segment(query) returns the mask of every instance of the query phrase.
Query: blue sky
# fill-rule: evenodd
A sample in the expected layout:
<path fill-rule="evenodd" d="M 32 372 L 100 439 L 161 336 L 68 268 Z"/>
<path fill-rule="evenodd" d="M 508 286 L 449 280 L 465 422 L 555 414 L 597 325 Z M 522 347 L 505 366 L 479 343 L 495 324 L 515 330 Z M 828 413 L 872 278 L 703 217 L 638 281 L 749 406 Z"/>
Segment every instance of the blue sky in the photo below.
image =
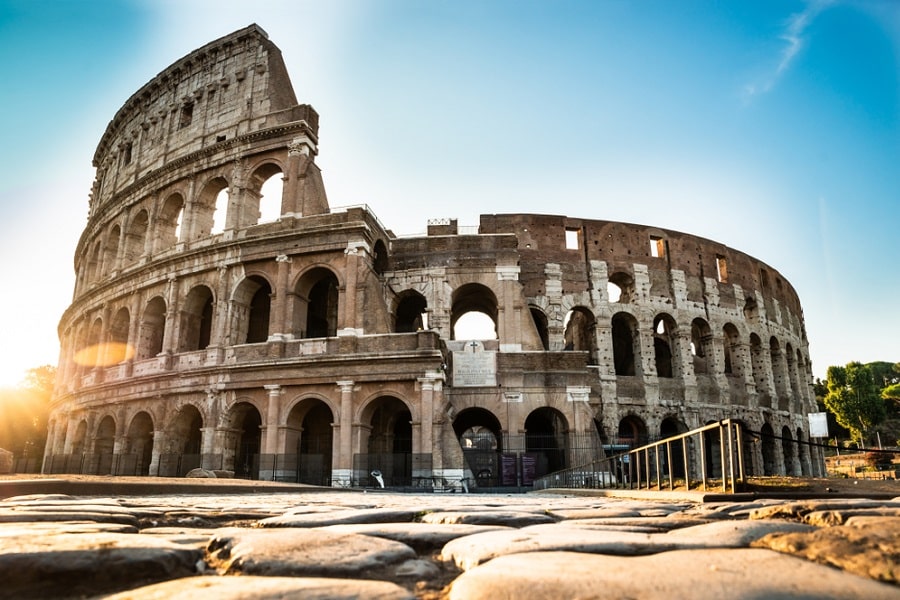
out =
<path fill-rule="evenodd" d="M 651 224 L 708 237 L 755 256 L 779 270 L 797 289 L 804 307 L 815 375 L 823 376 L 827 366 L 851 361 L 900 360 L 900 319 L 894 309 L 900 295 L 897 244 L 900 219 L 900 3 L 890 0 L 707 2 L 646 0 L 546 1 L 303 0 L 241 2 L 173 0 L 119 2 L 0 0 L 0 133 L 0 258 L 5 276 L 0 302 L 0 385 L 17 383 L 25 369 L 57 361 L 56 323 L 73 296 L 73 250 L 86 220 L 94 149 L 111 117 L 133 92 L 176 59 L 214 39 L 256 21 L 282 50 L 299 100 L 313 104 L 321 116 L 319 159 L 332 207 L 366 203 L 397 234 L 422 232 L 429 218 L 456 217 L 462 225 L 476 225 L 480 213 L 533 212 Z"/>

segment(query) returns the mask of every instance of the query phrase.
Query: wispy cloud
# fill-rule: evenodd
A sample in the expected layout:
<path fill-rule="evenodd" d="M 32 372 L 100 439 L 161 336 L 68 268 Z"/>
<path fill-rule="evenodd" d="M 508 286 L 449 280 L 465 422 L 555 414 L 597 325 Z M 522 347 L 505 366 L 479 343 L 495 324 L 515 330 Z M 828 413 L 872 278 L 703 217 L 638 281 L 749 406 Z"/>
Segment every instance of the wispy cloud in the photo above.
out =
<path fill-rule="evenodd" d="M 795 58 L 803 47 L 807 38 L 807 32 L 816 17 L 825 9 L 836 2 L 836 0 L 810 0 L 803 11 L 794 14 L 787 20 L 779 38 L 785 43 L 776 66 L 759 79 L 744 86 L 743 96 L 746 101 L 771 91 L 784 74 L 788 71 Z"/>

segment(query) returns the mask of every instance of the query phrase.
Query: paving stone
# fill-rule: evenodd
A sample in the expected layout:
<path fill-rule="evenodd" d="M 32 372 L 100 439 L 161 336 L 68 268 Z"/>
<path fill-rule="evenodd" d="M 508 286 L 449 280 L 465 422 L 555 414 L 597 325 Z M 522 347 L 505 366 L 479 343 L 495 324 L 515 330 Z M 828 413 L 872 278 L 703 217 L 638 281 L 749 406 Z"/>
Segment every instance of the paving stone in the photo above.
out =
<path fill-rule="evenodd" d="M 46 521 L 42 522 L 24 522 L 0 524 L 0 537 L 14 537 L 34 535 L 53 535 L 66 533 L 81 534 L 110 533 L 138 533 L 138 528 L 132 525 L 112 523 L 81 522 L 76 521 Z"/>
<path fill-rule="evenodd" d="M 717 521 L 706 524 L 670 531 L 667 536 L 675 539 L 695 542 L 699 546 L 703 546 L 711 548 L 732 548 L 747 547 L 750 543 L 771 533 L 809 533 L 817 529 L 810 525 L 778 520 L 735 520 L 733 521 Z"/>
<path fill-rule="evenodd" d="M 803 518 L 804 522 L 818 526 L 830 526 L 843 524 L 853 517 L 900 517 L 900 507 L 883 506 L 878 508 L 868 508 L 841 510 L 830 510 L 816 511 L 806 514 Z"/>
<path fill-rule="evenodd" d="M 392 540 L 406 544 L 421 554 L 429 553 L 440 550 L 447 542 L 457 538 L 484 532 L 507 530 L 507 527 L 497 526 L 457 524 L 400 523 L 388 523 L 384 524 L 352 524 L 327 526 L 321 529 L 338 533 L 352 533 L 373 536 Z"/>
<path fill-rule="evenodd" d="M 692 541 L 682 541 L 659 534 L 647 534 L 613 530 L 595 530 L 556 524 L 552 525 L 538 525 L 517 530 L 481 533 L 456 539 L 445 545 L 440 556 L 441 560 L 451 561 L 464 571 L 499 556 L 510 554 L 541 551 L 567 551 L 611 554 L 627 556 L 656 553 L 679 548 L 696 546 Z"/>
<path fill-rule="evenodd" d="M 7 509 L 0 510 L 0 523 L 42 522 L 73 521 L 88 521 L 100 523 L 118 523 L 136 527 L 140 524 L 137 518 L 129 514 L 117 514 L 72 510 L 66 510 L 61 507 L 54 511 L 11 510 Z"/>
<path fill-rule="evenodd" d="M 568 519 L 560 523 L 562 524 L 587 528 L 628 530 L 635 527 L 647 530 L 647 532 L 661 532 L 713 522 L 708 519 L 686 517 L 674 518 L 670 515 L 665 517 L 635 517 Z"/>
<path fill-rule="evenodd" d="M 521 600 L 579 600 L 616 598 L 642 600 L 669 600 L 687 598 L 694 600 L 760 600 L 796 599 L 811 600 L 897 600 L 900 593 L 896 587 L 845 574 L 833 569 L 761 549 L 674 550 L 649 556 L 628 557 L 580 554 L 569 552 L 537 552 L 503 556 L 465 572 L 453 582 L 448 595 L 448 600 L 484 600 L 502 598 Z"/>
<path fill-rule="evenodd" d="M 198 595 L 217 600 L 284 600 L 290 598 L 302 598 L 306 600 L 357 600 L 361 598 L 376 600 L 410 600 L 414 597 L 410 592 L 395 584 L 381 581 L 322 578 L 242 576 L 238 577 L 195 577 L 164 582 L 105 597 L 105 600 L 196 600 Z"/>
<path fill-rule="evenodd" d="M 836 498 L 838 499 L 807 500 L 781 503 L 759 508 L 750 512 L 749 519 L 782 518 L 800 520 L 807 514 L 812 512 L 830 510 L 845 510 L 871 508 L 878 508 L 886 505 L 888 501 L 848 498 Z"/>
<path fill-rule="evenodd" d="M 218 531 L 207 547 L 210 564 L 224 574 L 237 574 L 279 576 L 344 577 L 366 577 L 374 579 L 390 579 L 393 572 L 392 567 L 416 557 L 415 552 L 405 544 L 372 536 L 333 533 L 322 529 L 275 529 L 269 530 L 232 528 Z"/>
<path fill-rule="evenodd" d="M 499 525 L 510 527 L 521 527 L 545 523 L 553 523 L 557 520 L 545 513 L 502 510 L 489 510 L 473 512 L 465 511 L 445 511 L 426 513 L 420 519 L 422 523 L 441 524 Z"/>
<path fill-rule="evenodd" d="M 256 526 L 265 528 L 272 527 L 291 527 L 295 528 L 312 527 L 322 527 L 330 525 L 345 524 L 411 522 L 421 513 L 417 510 L 408 510 L 369 508 L 371 509 L 329 511 L 298 514 L 288 514 L 259 520 Z"/>
<path fill-rule="evenodd" d="M 900 518 L 883 518 L 864 520 L 848 525 L 821 528 L 809 533 L 770 534 L 755 542 L 754 546 L 768 548 L 839 568 L 851 573 L 882 581 L 900 584 Z M 900 588 L 896 596 L 900 599 Z"/>
<path fill-rule="evenodd" d="M 63 533 L 56 535 L 45 535 L 14 538 L 0 538 L 0 571 L 3 575 L 1 593 L 4 597 L 27 598 L 53 598 L 75 596 L 126 589 L 142 582 L 155 582 L 194 574 L 203 555 L 200 549 L 174 544 L 165 540 L 132 534 L 98 533 L 88 535 Z"/>

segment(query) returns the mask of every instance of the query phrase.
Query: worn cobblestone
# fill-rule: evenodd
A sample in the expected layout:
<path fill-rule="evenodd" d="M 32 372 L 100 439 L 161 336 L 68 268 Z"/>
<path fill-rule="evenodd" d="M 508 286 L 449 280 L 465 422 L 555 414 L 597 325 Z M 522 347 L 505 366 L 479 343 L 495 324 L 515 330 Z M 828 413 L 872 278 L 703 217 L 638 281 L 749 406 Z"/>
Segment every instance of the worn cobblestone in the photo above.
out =
<path fill-rule="evenodd" d="M 847 499 L 839 498 L 706 503 L 696 494 L 679 503 L 654 497 L 621 498 L 543 493 L 503 496 L 337 491 L 216 495 L 212 486 L 210 492 L 147 496 L 84 497 L 54 494 L 11 497 L 0 501 L 0 598 L 109 598 L 124 599 L 193 598 L 205 593 L 214 598 L 418 598 L 427 600 L 485 598 L 755 598 L 900 598 L 898 575 L 900 527 L 896 500 Z"/>

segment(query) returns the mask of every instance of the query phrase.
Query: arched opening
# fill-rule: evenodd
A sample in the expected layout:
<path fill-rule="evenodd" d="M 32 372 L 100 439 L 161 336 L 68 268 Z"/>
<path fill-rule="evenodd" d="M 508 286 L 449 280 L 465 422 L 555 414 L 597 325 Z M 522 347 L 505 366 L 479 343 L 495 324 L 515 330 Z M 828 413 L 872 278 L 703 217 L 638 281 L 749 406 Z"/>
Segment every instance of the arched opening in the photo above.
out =
<path fill-rule="evenodd" d="M 711 373 L 714 353 L 713 347 L 712 332 L 707 322 L 703 319 L 699 318 L 695 318 L 692 322 L 691 327 L 691 351 L 694 371 L 695 375 L 705 375 Z"/>
<path fill-rule="evenodd" d="M 102 268 L 102 261 L 103 253 L 102 242 L 98 241 L 89 255 L 87 266 L 88 279 L 91 281 L 96 281 L 100 279 L 103 273 Z"/>
<path fill-rule="evenodd" d="M 244 401 L 235 405 L 232 411 L 232 425 L 235 431 L 234 460 L 234 471 L 236 477 L 250 479 L 258 479 L 261 442 L 261 433 L 262 421 L 259 411 L 251 404 Z"/>
<path fill-rule="evenodd" d="M 302 401 L 293 407 L 287 419 L 287 432 L 285 442 L 285 468 L 284 479 L 289 479 L 296 482 L 327 486 L 331 484 L 333 444 L 333 430 L 334 416 L 329 406 L 321 400 L 310 398 Z M 290 454 L 296 452 L 296 461 Z"/>
<path fill-rule="evenodd" d="M 793 438 L 790 428 L 784 425 L 781 434 L 781 440 L 785 475 L 790 476 L 796 476 L 800 474 L 795 463 L 796 456 Z"/>
<path fill-rule="evenodd" d="M 532 306 L 530 309 L 530 313 L 539 337 L 541 341 L 542 347 L 545 351 L 549 351 L 550 347 L 549 336 L 549 328 L 548 319 L 545 313 L 541 309 Z"/>
<path fill-rule="evenodd" d="M 454 419 L 453 428 L 462 449 L 466 466 L 475 478 L 476 485 L 483 488 L 496 487 L 500 485 L 516 485 L 515 472 L 510 480 L 510 473 L 503 474 L 501 466 L 502 438 L 501 424 L 495 415 L 486 409 L 477 407 L 463 410 Z"/>
<path fill-rule="evenodd" d="M 149 470 L 152 458 L 153 444 L 153 420 L 147 412 L 141 411 L 135 415 L 130 424 L 126 437 L 123 455 L 119 457 L 117 475 L 130 475 L 145 476 L 149 475 Z"/>
<path fill-rule="evenodd" d="M 736 327 L 730 323 L 726 323 L 723 328 L 724 343 L 723 347 L 724 351 L 724 373 L 739 379 L 743 376 L 743 366 L 740 353 L 740 336 Z"/>
<path fill-rule="evenodd" d="M 212 291 L 207 287 L 202 285 L 192 288 L 186 297 L 182 314 L 181 333 L 181 338 L 178 351 L 185 352 L 205 349 L 209 346 L 212 328 L 214 302 Z"/>
<path fill-rule="evenodd" d="M 141 319 L 137 349 L 136 355 L 138 359 L 146 359 L 154 357 L 162 353 L 165 327 L 166 309 L 166 304 L 162 297 L 156 296 L 148 302 Z"/>
<path fill-rule="evenodd" d="M 112 475 L 114 442 L 115 442 L 116 425 L 112 416 L 107 415 L 99 423 L 93 444 L 94 448 L 90 467 L 88 472 L 92 474 L 103 475 Z"/>
<path fill-rule="evenodd" d="M 583 351 L 589 353 L 588 364 L 596 364 L 596 321 L 592 312 L 584 307 L 576 307 L 568 312 L 564 320 L 564 333 L 565 351 Z"/>
<path fill-rule="evenodd" d="M 773 335 L 770 339 L 769 351 L 775 387 L 775 391 L 779 410 L 788 410 L 789 406 L 789 398 L 787 382 L 787 372 L 785 356 L 777 339 Z"/>
<path fill-rule="evenodd" d="M 216 177 L 209 181 L 198 196 L 193 205 L 193 214 L 194 220 L 191 239 L 199 239 L 222 232 L 225 228 L 229 202 L 228 183 L 223 177 Z"/>
<path fill-rule="evenodd" d="M 395 317 L 395 333 L 408 333 L 422 330 L 427 328 L 427 300 L 419 293 L 412 290 L 406 290 L 400 294 Z"/>
<path fill-rule="evenodd" d="M 683 446 L 681 440 L 670 443 L 672 460 L 671 477 L 685 479 L 685 467 Z M 660 423 L 660 439 L 664 439 L 679 435 L 688 431 L 687 426 L 679 420 L 673 417 L 667 417 Z M 668 458 L 668 452 L 663 452 L 661 463 L 667 464 Z M 662 468 L 664 473 L 668 472 L 666 468 Z"/>
<path fill-rule="evenodd" d="M 773 429 L 768 423 L 764 423 L 760 430 L 760 439 L 763 464 L 763 475 L 770 476 L 777 474 L 776 446 Z"/>
<path fill-rule="evenodd" d="M 618 376 L 635 376 L 640 374 L 638 368 L 640 354 L 638 324 L 636 319 L 631 314 L 619 312 L 612 317 L 612 337 L 615 373 Z"/>
<path fill-rule="evenodd" d="M 130 328 L 130 314 L 128 308 L 122 307 L 114 314 L 108 333 L 108 342 L 105 348 L 105 365 L 111 365 L 120 363 L 131 358 L 134 353 L 128 344 L 128 339 Z"/>
<path fill-rule="evenodd" d="M 229 206 L 230 193 L 229 188 L 225 187 L 216 194 L 211 226 L 210 231 L 211 236 L 224 232 L 227 226 L 227 218 Z"/>
<path fill-rule="evenodd" d="M 655 364 L 658 377 L 669 378 L 680 376 L 680 364 L 673 358 L 679 355 L 676 352 L 677 347 L 676 324 L 671 315 L 663 313 L 656 316 L 653 323 L 653 332 Z"/>
<path fill-rule="evenodd" d="M 233 308 L 236 314 L 236 343 L 242 344 L 262 343 L 268 341 L 271 306 L 272 287 L 264 277 L 255 275 L 244 279 L 235 290 Z"/>
<path fill-rule="evenodd" d="M 84 347 L 77 352 L 75 359 L 80 368 L 83 373 L 101 364 L 103 347 L 101 343 L 102 325 L 102 320 L 97 317 L 90 326 Z"/>
<path fill-rule="evenodd" d="M 176 193 L 169 196 L 164 203 L 159 213 L 155 227 L 157 234 L 157 246 L 156 251 L 162 251 L 174 247 L 181 239 L 181 234 L 184 211 L 184 200 L 181 194 Z"/>
<path fill-rule="evenodd" d="M 170 454 L 160 457 L 160 475 L 173 476 L 182 476 L 191 470 L 202 466 L 201 453 L 203 420 L 200 412 L 194 405 L 185 405 L 178 412 L 171 424 L 168 436 Z"/>
<path fill-rule="evenodd" d="M 452 340 L 482 340 L 497 339 L 496 327 L 498 310 L 496 297 L 491 289 L 481 284 L 471 283 L 458 288 L 453 292 L 452 301 L 451 318 Z"/>
<path fill-rule="evenodd" d="M 259 189 L 258 223 L 274 222 L 281 218 L 282 212 L 282 202 L 284 183 L 283 174 L 278 166 L 273 164 L 269 164 L 258 169 L 254 175 L 254 179 L 265 178 Z"/>
<path fill-rule="evenodd" d="M 756 300 L 752 297 L 747 297 L 743 309 L 744 316 L 746 321 L 753 324 L 758 323 L 759 319 L 759 308 Z"/>
<path fill-rule="evenodd" d="M 767 383 L 766 366 L 766 354 L 763 348 L 760 337 L 754 333 L 750 333 L 751 369 L 756 391 L 758 405 L 762 407 L 771 407 L 771 400 Z"/>
<path fill-rule="evenodd" d="M 383 396 L 372 401 L 365 409 L 370 429 L 365 460 L 361 460 L 355 467 L 359 481 L 364 484 L 373 483 L 371 473 L 376 470 L 381 472 L 385 486 L 407 486 L 412 484 L 412 417 L 409 409 L 403 401 L 395 397 Z"/>
<path fill-rule="evenodd" d="M 788 396 L 791 403 L 788 409 L 792 412 L 797 413 L 801 412 L 799 397 L 800 391 L 796 359 L 796 355 L 790 343 L 785 344 L 785 358 L 789 389 Z"/>
<path fill-rule="evenodd" d="M 123 266 L 131 265 L 138 261 L 144 254 L 149 222 L 149 217 L 146 210 L 140 210 L 132 220 L 127 230 Z"/>
<path fill-rule="evenodd" d="M 644 445 L 649 441 L 648 431 L 645 423 L 641 418 L 634 415 L 628 415 L 621 419 L 618 425 L 617 434 L 616 445 L 622 446 L 626 446 L 630 449 Z"/>
<path fill-rule="evenodd" d="M 635 289 L 633 277 L 627 273 L 623 272 L 615 272 L 608 277 L 607 291 L 610 302 L 625 304 L 633 302 L 635 295 Z"/>
<path fill-rule="evenodd" d="M 299 325 L 301 338 L 315 338 L 332 337 L 337 334 L 339 301 L 339 282 L 334 273 L 328 269 L 320 267 L 311 270 L 302 277 L 296 287 L 297 302 L 295 306 L 295 315 L 294 319 L 295 327 Z"/>
<path fill-rule="evenodd" d="M 379 239 L 375 243 L 373 249 L 373 269 L 378 276 L 383 275 L 389 268 L 389 258 L 387 248 L 383 241 Z"/>
<path fill-rule="evenodd" d="M 84 455 L 86 451 L 85 442 L 87 435 L 87 424 L 85 420 L 80 420 L 77 425 L 72 440 L 71 450 L 69 454 L 66 458 L 66 462 L 62 472 L 69 474 L 78 474 L 89 471 L 82 471 L 86 465 L 84 465 Z"/>
<path fill-rule="evenodd" d="M 117 269 L 117 259 L 121 234 L 121 228 L 117 225 L 112 228 L 107 240 L 104 253 L 102 271 L 105 273 L 110 273 Z"/>
<path fill-rule="evenodd" d="M 526 419 L 524 424 L 526 453 L 534 459 L 534 472 L 536 478 L 566 468 L 567 464 L 567 438 L 568 426 L 564 416 L 558 411 L 549 407 L 541 407 L 531 412 Z M 523 475 L 523 484 L 527 485 L 531 483 Z"/>

